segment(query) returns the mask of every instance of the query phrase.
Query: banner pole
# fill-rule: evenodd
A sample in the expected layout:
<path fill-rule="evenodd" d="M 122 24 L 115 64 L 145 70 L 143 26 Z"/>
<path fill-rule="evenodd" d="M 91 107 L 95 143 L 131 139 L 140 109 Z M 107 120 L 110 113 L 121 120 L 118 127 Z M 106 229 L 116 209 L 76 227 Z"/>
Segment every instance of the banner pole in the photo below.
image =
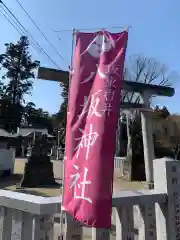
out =
<path fill-rule="evenodd" d="M 74 52 L 75 38 L 76 31 L 74 27 L 72 30 L 72 41 L 71 50 L 71 54 L 70 69 L 72 72 L 73 68 L 72 70 L 73 67 L 73 60 Z M 70 74 L 69 81 L 69 85 L 70 87 L 70 83 L 72 75 L 72 74 Z"/>
<path fill-rule="evenodd" d="M 61 193 L 62 198 L 61 203 L 60 220 L 60 236 L 62 240 L 63 240 L 63 223 L 64 211 L 63 206 L 64 190 L 64 186 L 65 172 L 65 168 L 66 152 L 66 145 L 65 148 L 65 154 L 64 154 L 65 156 L 63 160 L 62 169 L 62 195 Z M 69 85 L 68 96 L 68 100 L 69 102 L 70 88 L 71 80 L 73 72 L 73 60 L 74 52 L 75 38 L 76 30 L 74 27 L 72 30 L 72 37 L 71 54 L 69 70 Z M 68 111 L 68 108 L 67 109 Z M 68 112 L 67 113 L 68 115 Z"/>

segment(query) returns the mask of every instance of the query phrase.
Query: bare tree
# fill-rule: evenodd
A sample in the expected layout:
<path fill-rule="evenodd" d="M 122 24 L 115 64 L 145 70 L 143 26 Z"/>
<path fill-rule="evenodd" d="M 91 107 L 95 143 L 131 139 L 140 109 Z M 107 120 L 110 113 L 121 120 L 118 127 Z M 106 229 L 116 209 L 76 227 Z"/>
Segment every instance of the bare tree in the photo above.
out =
<path fill-rule="evenodd" d="M 130 57 L 126 64 L 124 76 L 126 81 L 131 81 L 140 82 L 148 84 L 153 84 L 165 86 L 171 86 L 173 81 L 177 78 L 177 74 L 174 72 L 170 72 L 167 67 L 163 64 L 160 63 L 154 59 L 144 57 L 137 55 L 135 56 Z M 126 101 L 135 103 L 139 103 L 141 99 L 139 94 L 135 93 L 124 92 L 123 95 L 123 101 Z"/>
<path fill-rule="evenodd" d="M 132 81 L 144 83 L 149 84 L 153 84 L 165 86 L 171 86 L 174 81 L 177 77 L 176 73 L 174 72 L 170 72 L 166 66 L 151 58 L 147 58 L 139 55 L 134 55 L 136 56 L 131 56 L 126 63 L 125 67 L 124 78 L 127 81 Z M 127 128 L 127 135 L 128 141 L 127 148 L 127 152 L 131 150 L 131 133 L 130 129 L 136 116 L 139 112 L 134 110 L 133 115 L 131 111 L 122 111 L 120 115 L 119 120 L 117 134 L 117 141 L 118 139 L 117 146 L 118 152 L 119 152 L 120 145 L 121 139 L 120 133 L 121 123 L 122 114 L 126 116 Z M 122 102 L 135 103 L 141 103 L 142 99 L 139 93 L 131 92 L 127 92 L 123 90 L 122 93 Z"/>

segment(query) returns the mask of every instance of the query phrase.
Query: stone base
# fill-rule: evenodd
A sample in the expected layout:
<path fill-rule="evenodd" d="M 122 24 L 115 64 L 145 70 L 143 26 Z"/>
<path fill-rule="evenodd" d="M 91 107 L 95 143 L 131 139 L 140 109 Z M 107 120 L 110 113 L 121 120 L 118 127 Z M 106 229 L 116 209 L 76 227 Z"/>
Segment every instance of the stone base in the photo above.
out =
<path fill-rule="evenodd" d="M 30 161 L 25 164 L 24 173 L 23 177 L 20 184 L 20 187 L 29 187 L 33 188 L 38 187 L 42 187 L 56 185 L 57 183 L 55 182 L 53 170 L 53 163 L 49 161 L 41 162 L 36 162 Z"/>

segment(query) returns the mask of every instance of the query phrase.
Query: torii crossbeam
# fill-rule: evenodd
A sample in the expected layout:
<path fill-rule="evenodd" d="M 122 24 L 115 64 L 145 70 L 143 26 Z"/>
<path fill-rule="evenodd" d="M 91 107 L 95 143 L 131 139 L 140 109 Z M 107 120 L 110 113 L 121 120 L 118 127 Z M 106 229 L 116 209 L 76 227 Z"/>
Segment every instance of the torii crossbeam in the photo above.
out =
<path fill-rule="evenodd" d="M 171 97 L 173 96 L 175 91 L 174 90 L 173 88 L 164 86 L 147 84 L 138 82 L 126 81 L 124 81 L 123 90 L 131 92 L 140 92 L 138 93 L 148 92 L 150 96 L 151 95 L 154 95 Z M 41 79 L 46 80 L 59 82 L 63 83 L 67 83 L 69 80 L 69 72 L 56 69 L 41 67 L 39 67 L 38 72 L 38 78 Z"/>

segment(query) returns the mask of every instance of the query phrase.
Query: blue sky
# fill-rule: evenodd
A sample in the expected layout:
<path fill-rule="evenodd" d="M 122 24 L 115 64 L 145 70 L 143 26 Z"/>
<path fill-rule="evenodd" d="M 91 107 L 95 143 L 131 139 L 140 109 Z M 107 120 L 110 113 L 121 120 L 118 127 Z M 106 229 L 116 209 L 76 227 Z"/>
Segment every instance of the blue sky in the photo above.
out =
<path fill-rule="evenodd" d="M 61 68 L 66 69 L 70 63 L 71 45 L 71 41 L 72 37 L 70 32 L 65 32 L 55 33 L 54 30 L 60 30 L 76 28 L 77 29 L 86 28 L 120 26 L 132 26 L 129 33 L 129 39 L 127 56 L 137 54 L 141 54 L 145 56 L 155 58 L 160 62 L 165 63 L 170 70 L 175 71 L 180 75 L 180 58 L 179 54 L 180 36 L 179 26 L 180 18 L 180 0 L 153 0 L 149 1 L 139 0 L 111 0 L 113 1 L 95 0 L 88 1 L 82 0 L 26 0 L 19 0 L 23 5 L 34 20 L 64 58 L 63 60 L 54 52 L 42 36 L 21 9 L 15 0 L 3 0 L 7 5 L 43 48 Z M 35 82 L 32 96 L 28 96 L 26 99 L 36 102 L 37 107 L 41 107 L 52 113 L 56 112 L 59 108 L 62 99 L 60 97 L 60 88 L 58 83 L 43 81 L 36 79 Z M 0 43 L 0 52 L 3 52 L 5 42 L 16 41 L 20 36 L 13 27 L 0 15 L 0 26 L 1 30 Z M 177 104 L 180 99 L 180 79 L 176 79 L 174 86 L 176 90 L 176 95 L 172 98 L 160 98 L 156 99 L 156 103 L 163 105 L 167 105 L 170 111 L 180 113 L 180 104 Z M 45 56 L 32 49 L 33 59 L 40 60 L 42 66 L 54 67 L 53 63 Z M 62 39 L 58 41 L 57 35 Z"/>

